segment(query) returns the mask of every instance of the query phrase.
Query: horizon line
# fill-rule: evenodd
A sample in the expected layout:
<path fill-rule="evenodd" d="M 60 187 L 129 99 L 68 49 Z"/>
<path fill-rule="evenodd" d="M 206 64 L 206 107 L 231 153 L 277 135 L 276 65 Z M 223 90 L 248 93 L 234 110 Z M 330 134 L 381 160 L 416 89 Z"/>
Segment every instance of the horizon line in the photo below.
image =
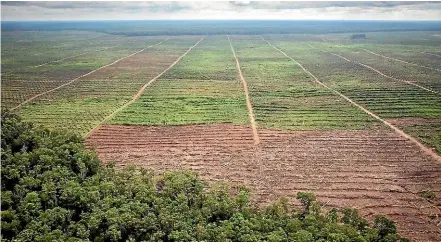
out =
<path fill-rule="evenodd" d="M 110 19 L 101 19 L 97 20 L 87 19 L 81 20 L 1 20 L 1 22 L 76 22 L 99 21 L 347 21 L 362 22 L 367 21 L 390 22 L 441 22 L 441 20 L 395 20 L 379 19 L 371 20 L 367 19 L 363 20 L 359 20 L 337 19 L 328 19 L 330 20 L 324 19 L 118 19 L 114 20 Z"/>

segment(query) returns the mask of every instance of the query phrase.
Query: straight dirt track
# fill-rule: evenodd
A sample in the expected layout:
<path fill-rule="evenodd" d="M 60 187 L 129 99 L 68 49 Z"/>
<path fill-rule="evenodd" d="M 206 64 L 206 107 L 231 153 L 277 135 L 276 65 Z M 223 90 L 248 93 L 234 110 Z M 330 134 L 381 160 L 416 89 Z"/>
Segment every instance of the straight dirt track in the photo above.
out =
<path fill-rule="evenodd" d="M 160 173 L 169 170 L 180 170 L 187 169 L 196 171 L 208 182 L 225 181 L 250 187 L 255 201 L 261 204 L 282 196 L 291 197 L 290 201 L 295 201 L 294 196 L 298 191 L 313 191 L 322 204 L 332 207 L 355 207 L 364 215 L 371 219 L 376 215 L 382 214 L 396 220 L 400 233 L 416 241 L 439 241 L 441 231 L 436 225 L 437 220 L 431 220 L 428 216 L 441 214 L 441 163 L 434 162 L 432 158 L 424 155 L 414 143 L 389 130 L 349 131 L 286 131 L 267 129 L 259 129 L 261 143 L 256 147 L 250 134 L 251 129 L 248 125 L 215 124 L 209 125 L 157 126 L 139 126 L 103 125 L 88 137 L 86 144 L 97 151 L 100 158 L 106 162 L 116 161 L 118 166 L 134 164 L 153 169 Z M 427 189 L 434 190 L 437 195 L 436 201 L 432 204 L 419 197 L 418 192 Z"/>
<path fill-rule="evenodd" d="M 53 92 L 71 84 L 78 80 L 96 72 L 100 70 L 113 65 L 121 61 L 144 51 L 150 48 L 160 44 L 169 39 L 170 38 L 166 38 L 166 39 L 142 49 L 127 56 L 121 58 L 111 63 L 91 71 L 85 74 L 75 78 L 59 86 L 54 88 L 38 94 L 28 99 L 16 106 L 10 109 L 14 110 L 19 108 L 27 103 L 28 103 L 46 94 Z"/>
<path fill-rule="evenodd" d="M 230 44 L 230 46 L 236 62 L 236 67 L 238 71 L 240 79 L 241 79 L 246 99 L 246 103 L 249 115 L 252 130 L 254 142 L 256 145 L 260 143 L 260 141 L 258 133 L 252 105 L 249 95 L 249 93 L 247 83 L 243 76 L 238 58 L 237 57 L 233 46 L 231 40 L 229 36 L 227 36 Z"/>

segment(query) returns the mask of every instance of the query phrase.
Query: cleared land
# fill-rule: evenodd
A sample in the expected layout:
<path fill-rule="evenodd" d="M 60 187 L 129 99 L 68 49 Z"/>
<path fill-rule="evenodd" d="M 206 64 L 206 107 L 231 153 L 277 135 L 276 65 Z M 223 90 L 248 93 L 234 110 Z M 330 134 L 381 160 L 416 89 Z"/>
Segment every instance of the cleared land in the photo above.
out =
<path fill-rule="evenodd" d="M 93 73 L 25 104 L 18 110 L 25 119 L 52 128 L 65 128 L 86 135 L 95 127 L 86 140 L 87 145 L 95 150 L 105 162 L 116 161 L 119 166 L 134 163 L 162 172 L 169 169 L 189 169 L 197 171 L 208 181 L 228 181 L 249 186 L 257 202 L 263 203 L 281 196 L 293 196 L 299 191 L 314 191 L 322 203 L 334 207 L 355 207 L 370 218 L 383 213 L 397 222 L 401 233 L 416 241 L 439 241 L 441 214 L 441 164 L 415 144 L 364 112 L 360 107 L 367 109 L 437 152 L 441 155 L 441 96 L 397 79 L 402 79 L 437 91 L 441 90 L 439 72 L 419 65 L 434 68 L 441 65 L 438 32 L 398 33 L 367 33 L 367 40 L 350 40 L 350 34 L 308 35 L 268 35 L 263 37 L 286 54 L 281 53 L 257 36 L 207 36 L 199 42 L 202 36 L 177 36 Z M 66 37 L 34 33 L 7 33 L 5 55 L 6 62 L 2 64 L 2 105 L 13 106 L 32 96 L 46 91 L 169 37 L 130 37 L 80 33 L 76 35 L 67 33 Z M 14 55 L 8 51 L 23 49 L 21 53 L 35 53 L 32 46 L 40 48 L 42 59 L 28 62 L 29 56 L 17 60 L 21 65 L 7 63 Z M 249 114 L 253 113 L 260 142 L 256 145 Z M 437 197 L 430 202 L 419 195 L 424 190 L 434 191 Z M 291 57 L 300 63 L 332 91 L 322 85 L 287 56 Z M 418 65 L 414 65 L 371 54 L 362 49 L 368 50 Z M 389 78 L 344 58 L 368 65 L 393 78 Z M 360 106 L 354 105 L 331 90 L 337 91 Z M 37 68 L 31 67 L 47 62 L 52 62 Z M 248 88 L 248 105 L 244 86 Z M 34 42 L 16 42 L 30 39 Z M 47 41 L 52 36 L 56 41 Z"/>
<path fill-rule="evenodd" d="M 270 129 L 258 129 L 261 140 L 259 147 L 254 146 L 250 126 L 225 124 L 221 125 L 161 126 L 129 126 L 107 125 L 100 128 L 89 137 L 87 144 L 96 149 L 103 161 L 118 161 L 118 166 L 132 163 L 152 168 L 160 172 L 171 169 L 189 169 L 197 171 L 208 181 L 228 181 L 249 186 L 260 203 L 282 196 L 295 196 L 296 192 L 308 190 L 315 192 L 323 204 L 336 207 L 349 206 L 359 208 L 364 215 L 371 217 L 380 214 L 385 214 L 398 222 L 398 227 L 403 234 L 419 241 L 437 241 L 441 233 L 436 225 L 436 221 L 429 218 L 439 213 L 440 200 L 430 203 L 419 197 L 418 192 L 429 188 L 439 194 L 441 185 L 441 164 L 435 162 L 421 152 L 418 147 L 390 131 L 382 130 L 358 131 L 285 131 Z"/>

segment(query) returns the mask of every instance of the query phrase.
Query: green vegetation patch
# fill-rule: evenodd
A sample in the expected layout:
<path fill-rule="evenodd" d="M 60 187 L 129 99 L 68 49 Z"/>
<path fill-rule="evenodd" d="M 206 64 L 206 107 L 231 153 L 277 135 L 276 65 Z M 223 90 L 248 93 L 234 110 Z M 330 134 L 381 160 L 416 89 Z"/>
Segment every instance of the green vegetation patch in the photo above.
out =
<path fill-rule="evenodd" d="M 237 71 L 235 65 L 235 61 L 230 48 L 229 42 L 226 36 L 217 36 L 215 37 L 207 37 L 195 48 L 189 53 L 172 69 L 163 75 L 162 79 L 182 79 L 205 80 L 236 80 L 237 76 Z"/>
<path fill-rule="evenodd" d="M 54 102 L 42 102 L 35 104 L 27 105 L 22 108 L 20 112 L 24 120 L 33 122 L 49 129 L 65 129 L 80 135 L 84 135 L 107 116 L 111 114 L 115 110 L 129 100 L 129 97 L 124 98 L 85 98 L 73 100 L 61 100 Z"/>
<path fill-rule="evenodd" d="M 239 82 L 235 81 L 166 80 L 158 80 L 147 89 L 139 100 L 130 105 L 109 121 L 109 123 L 118 124 L 133 124 L 166 125 L 199 124 L 208 123 L 228 123 L 245 124 L 249 122 L 244 95 Z"/>
<path fill-rule="evenodd" d="M 31 121 L 35 123 L 51 129 L 57 129 L 65 128 L 79 134 L 84 135 L 97 124 L 101 122 L 105 117 L 131 99 L 133 94 L 143 85 L 142 80 L 132 80 L 116 79 L 100 80 L 92 79 L 90 80 L 83 80 L 76 82 L 69 86 L 43 96 L 36 101 L 23 106 L 20 110 L 20 112 L 24 120 Z"/>

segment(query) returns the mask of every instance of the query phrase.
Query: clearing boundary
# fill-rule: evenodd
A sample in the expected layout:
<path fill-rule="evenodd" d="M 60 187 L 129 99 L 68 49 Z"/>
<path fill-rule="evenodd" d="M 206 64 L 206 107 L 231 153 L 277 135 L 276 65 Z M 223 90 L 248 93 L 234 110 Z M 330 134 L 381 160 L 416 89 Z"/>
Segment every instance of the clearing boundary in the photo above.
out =
<path fill-rule="evenodd" d="M 440 71 L 441 73 L 441 69 L 438 69 L 414 63 L 409 62 L 395 58 L 379 54 L 365 49 L 361 49 L 363 50 L 374 55 L 389 59 L 404 63 L 412 65 L 417 66 L 428 69 L 433 70 Z"/>
<path fill-rule="evenodd" d="M 233 46 L 230 38 L 227 34 L 227 37 L 229 41 L 232 52 L 236 62 L 236 67 L 238 71 L 243 87 L 246 99 L 246 103 L 249 114 L 251 126 L 253 134 L 254 144 L 256 145 L 260 143 L 260 139 L 258 133 L 254 116 L 253 109 L 250 98 L 249 97 L 249 93 L 246 81 L 243 76 L 238 58 L 237 57 Z"/>
<path fill-rule="evenodd" d="M 389 76 L 370 66 L 347 58 L 342 56 L 335 53 L 330 52 L 323 50 L 319 50 L 325 53 L 328 53 L 343 59 L 348 62 L 354 63 L 358 65 L 362 66 L 371 70 L 379 74 L 380 75 L 393 80 L 403 82 L 407 84 L 412 85 L 429 92 L 436 94 L 441 95 L 441 93 L 437 91 L 431 89 L 420 85 L 413 82 L 402 79 L 397 78 L 390 76 Z M 308 44 L 310 47 L 315 49 L 317 48 L 315 48 L 309 44 Z"/>
<path fill-rule="evenodd" d="M 100 126 L 105 122 L 116 115 L 118 113 L 125 108 L 139 99 L 142 94 L 146 88 L 168 71 L 172 68 L 185 56 L 195 47 L 206 37 L 202 37 L 198 42 L 192 46 L 174 62 L 167 68 L 162 72 L 145 84 L 139 89 L 137 93 L 133 96 L 131 100 L 125 103 L 124 105 L 117 109 L 109 115 L 107 116 L 85 135 L 86 138 L 90 135 Z"/>
<path fill-rule="evenodd" d="M 121 58 L 111 63 L 98 68 L 78 77 L 75 78 L 71 80 L 66 83 L 54 88 L 44 92 L 36 95 L 28 99 L 16 106 L 10 109 L 13 110 L 19 108 L 25 104 L 43 95 L 50 93 L 59 89 L 63 87 L 71 84 L 77 80 L 87 76 L 97 71 L 118 63 L 120 61 L 135 55 L 144 51 L 152 47 L 160 44 L 169 39 L 170 38 L 167 38 L 155 44 L 142 49 L 127 56 Z"/>
<path fill-rule="evenodd" d="M 309 71 L 293 58 L 289 56 L 284 52 L 273 45 L 268 41 L 261 37 L 262 40 L 266 42 L 272 47 L 277 50 L 288 58 L 294 62 L 300 67 L 308 74 L 313 77 L 315 82 L 333 92 L 341 97 L 353 105 L 359 108 L 366 113 L 376 119 L 380 121 L 396 132 L 399 135 L 409 140 L 413 143 L 420 147 L 423 152 L 432 157 L 439 162 L 441 162 L 441 157 L 432 150 L 427 147 L 411 136 L 407 134 L 387 121 L 381 118 L 374 113 L 365 108 L 341 93 L 335 90 L 322 82 Z"/>

